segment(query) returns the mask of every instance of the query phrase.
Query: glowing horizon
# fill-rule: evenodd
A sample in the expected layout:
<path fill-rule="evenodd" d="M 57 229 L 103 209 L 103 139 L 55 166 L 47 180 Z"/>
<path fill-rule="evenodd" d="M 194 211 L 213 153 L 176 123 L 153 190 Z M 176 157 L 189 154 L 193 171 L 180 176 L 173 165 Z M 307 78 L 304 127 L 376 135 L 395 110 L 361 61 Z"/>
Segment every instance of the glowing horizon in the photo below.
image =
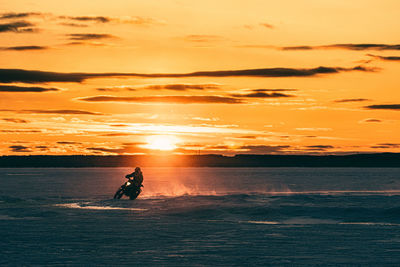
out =
<path fill-rule="evenodd" d="M 247 1 L 122 1 L 100 1 L 84 3 L 73 0 L 65 7 L 49 0 L 21 1 L 3 2 L 0 14 L 0 122 L 0 155 L 133 154 L 171 153 L 176 154 L 225 154 L 339 154 L 357 152 L 400 152 L 400 137 L 394 133 L 400 131 L 400 92 L 398 88 L 398 74 L 400 70 L 400 41 L 397 36 L 399 1 L 389 0 L 383 5 L 378 1 L 309 1 L 305 4 L 297 1 L 272 2 L 255 0 Z"/>

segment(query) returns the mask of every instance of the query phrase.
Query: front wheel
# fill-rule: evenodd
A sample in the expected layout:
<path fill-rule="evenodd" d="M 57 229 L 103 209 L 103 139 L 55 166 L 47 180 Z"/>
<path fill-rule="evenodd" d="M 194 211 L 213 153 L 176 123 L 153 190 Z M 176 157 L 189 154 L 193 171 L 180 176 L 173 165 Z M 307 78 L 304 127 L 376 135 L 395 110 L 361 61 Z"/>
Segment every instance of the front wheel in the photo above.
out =
<path fill-rule="evenodd" d="M 121 188 L 115 193 L 114 198 L 115 199 L 119 199 L 123 196 L 124 192 L 125 191 Z"/>

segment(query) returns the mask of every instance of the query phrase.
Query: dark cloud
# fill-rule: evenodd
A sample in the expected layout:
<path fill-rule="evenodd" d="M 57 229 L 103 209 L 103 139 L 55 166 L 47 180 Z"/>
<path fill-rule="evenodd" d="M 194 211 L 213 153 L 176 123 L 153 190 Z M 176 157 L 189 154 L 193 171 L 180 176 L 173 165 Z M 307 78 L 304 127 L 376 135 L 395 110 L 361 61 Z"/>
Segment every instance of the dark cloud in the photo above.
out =
<path fill-rule="evenodd" d="M 266 23 L 260 23 L 259 25 L 269 29 L 274 29 L 275 28 L 272 24 Z"/>
<path fill-rule="evenodd" d="M 308 150 L 319 151 L 324 151 L 328 149 L 333 149 L 334 147 L 335 146 L 327 145 L 309 145 L 311 146 L 306 146 L 307 151 Z"/>
<path fill-rule="evenodd" d="M 145 17 L 135 16 L 120 18 L 116 17 L 96 16 L 60 16 L 57 18 L 65 21 L 70 21 L 61 24 L 66 26 L 81 27 L 85 27 L 89 25 L 83 23 L 88 23 L 92 22 L 97 23 L 114 23 L 131 24 L 145 26 L 156 25 L 160 25 L 165 23 L 156 19 Z M 78 24 L 74 23 L 76 22 L 81 22 Z"/>
<path fill-rule="evenodd" d="M 352 67 L 354 68 L 330 67 L 321 67 L 306 69 L 282 68 L 276 68 L 254 69 L 235 70 L 219 71 L 203 71 L 195 72 L 184 74 L 151 74 L 147 77 L 208 77 L 239 77 L 243 76 L 264 77 L 304 77 L 315 76 L 319 74 L 329 74 L 342 72 L 347 71 L 373 71 L 373 69 L 368 68 L 360 66 Z"/>
<path fill-rule="evenodd" d="M 35 146 L 35 148 L 41 150 L 39 151 L 44 151 L 48 150 L 49 147 L 47 146 L 41 145 L 39 146 Z"/>
<path fill-rule="evenodd" d="M 29 22 L 23 21 L 16 21 L 18 22 L 13 22 L 2 24 L 0 24 L 0 33 L 5 32 L 23 33 L 34 32 L 35 30 L 35 28 L 31 28 L 35 26 L 35 25 Z"/>
<path fill-rule="evenodd" d="M 14 146 L 9 146 L 10 150 L 10 151 L 15 152 L 32 152 L 32 150 L 28 147 L 20 145 L 12 145 Z"/>
<path fill-rule="evenodd" d="M 388 44 L 354 44 L 348 43 L 350 44 L 334 44 L 330 45 L 314 46 L 294 46 L 280 47 L 280 49 L 285 50 L 304 50 L 323 49 L 334 49 L 355 50 L 400 50 L 400 44 L 396 44 L 392 45 Z"/>
<path fill-rule="evenodd" d="M 54 91 L 58 91 L 61 89 L 55 88 L 35 87 L 27 87 L 8 85 L 0 85 L 0 92 L 43 92 Z"/>
<path fill-rule="evenodd" d="M 373 105 L 365 106 L 364 108 L 368 109 L 381 110 L 400 110 L 400 104 L 383 104 L 379 105 Z"/>
<path fill-rule="evenodd" d="M 15 82 L 34 83 L 57 82 L 81 82 L 87 79 L 93 78 L 130 77 L 153 78 L 170 78 L 193 77 L 309 77 L 321 74 L 329 74 L 352 71 L 356 71 L 371 72 L 377 69 L 368 68 L 361 66 L 357 66 L 352 68 L 334 67 L 320 67 L 308 69 L 280 68 L 251 69 L 219 71 L 203 71 L 187 73 L 156 73 L 152 74 L 132 73 L 64 73 L 15 69 L 0 69 L 0 82 L 7 83 Z"/>
<path fill-rule="evenodd" d="M 230 95 L 234 97 L 255 98 L 275 98 L 290 97 L 294 97 L 294 95 L 285 94 L 280 92 L 293 91 L 298 91 L 295 89 L 252 89 L 250 90 L 245 90 L 249 92 L 250 93 L 240 94 L 232 94 Z"/>
<path fill-rule="evenodd" d="M 69 39 L 70 40 L 79 41 L 94 40 L 107 39 L 111 38 L 115 38 L 116 37 L 110 34 L 105 34 L 87 33 L 75 33 L 73 34 L 67 34 L 67 36 Z"/>
<path fill-rule="evenodd" d="M 74 115 L 104 115 L 103 113 L 87 111 L 83 110 L 42 110 L 38 109 L 26 110 L 20 110 L 4 109 L 0 109 L 0 112 L 12 112 L 24 114 L 55 114 Z"/>
<path fill-rule="evenodd" d="M 385 149 L 396 148 L 400 148 L 400 144 L 396 143 L 380 143 L 382 144 L 378 144 L 374 146 L 371 146 L 371 148 L 380 148 Z"/>
<path fill-rule="evenodd" d="M 371 122 L 376 123 L 383 122 L 381 120 L 377 119 L 367 119 L 363 121 L 366 122 Z"/>
<path fill-rule="evenodd" d="M 81 82 L 91 77 L 94 74 L 74 73 L 60 73 L 54 72 L 36 71 L 17 69 L 0 69 L 0 82 L 7 83 L 17 82 L 28 83 L 35 83 L 58 82 Z"/>
<path fill-rule="evenodd" d="M 298 89 L 251 89 L 251 91 L 256 92 L 281 92 L 294 91 L 298 91 Z"/>
<path fill-rule="evenodd" d="M 164 85 L 149 85 L 141 87 L 136 87 L 137 89 L 141 89 L 160 90 L 162 89 L 179 91 L 192 90 L 209 90 L 218 89 L 221 87 L 217 84 L 166 84 Z"/>
<path fill-rule="evenodd" d="M 373 57 L 377 59 L 389 61 L 400 61 L 400 56 L 381 56 L 377 55 L 367 54 L 369 56 Z"/>
<path fill-rule="evenodd" d="M 355 102 L 371 101 L 369 100 L 371 99 L 358 98 L 354 98 L 356 99 L 342 99 L 336 100 L 333 102 L 340 103 Z"/>
<path fill-rule="evenodd" d="M 16 123 L 28 123 L 29 121 L 23 119 L 11 118 L 3 118 L 2 120 L 4 121 Z"/>
<path fill-rule="evenodd" d="M 255 93 L 241 94 L 231 94 L 231 96 L 236 97 L 256 98 L 275 98 L 290 97 L 294 97 L 293 95 L 289 95 L 287 94 L 274 92 L 270 93 L 260 92 L 253 92 Z"/>
<path fill-rule="evenodd" d="M 12 134 L 29 133 L 42 133 L 42 131 L 40 130 L 27 129 L 24 129 L 20 130 L 0 130 L 1 133 L 5 133 L 8 134 L 12 133 Z"/>
<path fill-rule="evenodd" d="M 71 141 L 60 141 L 56 143 L 58 144 L 67 145 L 81 144 L 83 143 Z"/>
<path fill-rule="evenodd" d="M 43 46 L 37 46 L 34 45 L 30 46 L 19 46 L 5 47 L 1 47 L 0 50 L 18 51 L 35 50 L 44 50 L 49 49 L 49 47 Z"/>
<path fill-rule="evenodd" d="M 0 20 L 3 19 L 18 19 L 25 18 L 33 16 L 39 16 L 43 14 L 41 13 L 33 12 L 29 12 L 17 13 L 12 12 L 8 13 L 4 13 L 0 15 Z"/>
<path fill-rule="evenodd" d="M 133 143 L 133 145 L 124 145 L 121 147 L 116 148 L 96 147 L 90 147 L 85 149 L 91 151 L 93 152 L 96 152 L 116 154 L 131 154 L 148 152 L 150 150 L 139 147 L 138 146 L 137 144 L 143 144 L 141 143 Z"/>
<path fill-rule="evenodd" d="M 322 48 L 335 48 L 353 50 L 400 50 L 400 45 L 398 44 L 393 45 L 385 44 L 336 44 L 334 45 L 322 46 Z"/>
<path fill-rule="evenodd" d="M 111 87 L 109 88 L 96 88 L 97 91 L 106 92 L 117 92 L 121 90 L 135 91 L 137 89 L 126 87 Z"/>
<path fill-rule="evenodd" d="M 102 16 L 67 16 L 69 17 L 64 16 L 60 16 L 59 18 L 64 19 L 66 19 L 74 21 L 89 22 L 107 23 L 112 21 L 112 19 L 108 17 Z"/>
<path fill-rule="evenodd" d="M 99 136 L 115 137 L 122 136 L 130 136 L 135 134 L 131 133 L 126 133 L 116 132 L 118 133 L 113 132 L 115 133 L 110 133 L 100 134 Z"/>
<path fill-rule="evenodd" d="M 248 135 L 244 136 L 240 136 L 235 138 L 246 139 L 255 139 L 258 137 L 256 136 L 251 135 Z"/>
<path fill-rule="evenodd" d="M 132 87 L 128 86 L 123 86 L 104 88 L 97 88 L 96 90 L 100 91 L 104 91 L 106 92 L 108 91 L 113 92 L 122 90 L 135 91 L 143 89 L 148 90 L 172 90 L 176 91 L 197 90 L 208 90 L 219 89 L 221 85 L 215 84 L 159 84 L 157 85 L 152 85 L 136 86 Z"/>
<path fill-rule="evenodd" d="M 75 115 L 104 115 L 104 114 L 96 112 L 93 112 L 81 110 L 39 110 L 36 109 L 32 110 L 22 110 L 21 113 L 43 114 L 56 114 Z"/>
<path fill-rule="evenodd" d="M 272 146 L 264 145 L 245 145 L 247 146 L 242 146 L 238 149 L 243 150 L 247 150 L 244 152 L 240 152 L 242 155 L 243 153 L 250 154 L 264 154 L 280 152 L 289 148 L 291 147 L 287 145 Z"/>
<path fill-rule="evenodd" d="M 82 101 L 93 102 L 121 102 L 144 103 L 164 103 L 187 104 L 215 103 L 235 104 L 239 104 L 244 102 L 239 99 L 230 97 L 214 96 L 164 96 L 142 97 L 128 97 L 106 96 L 93 96 L 95 97 L 90 97 L 78 98 Z"/>
<path fill-rule="evenodd" d="M 59 25 L 71 27 L 77 27 L 79 28 L 88 27 L 89 25 L 77 23 L 59 23 Z"/>
<path fill-rule="evenodd" d="M 282 50 L 311 50 L 315 48 L 311 46 L 291 46 L 289 47 L 281 47 Z"/>

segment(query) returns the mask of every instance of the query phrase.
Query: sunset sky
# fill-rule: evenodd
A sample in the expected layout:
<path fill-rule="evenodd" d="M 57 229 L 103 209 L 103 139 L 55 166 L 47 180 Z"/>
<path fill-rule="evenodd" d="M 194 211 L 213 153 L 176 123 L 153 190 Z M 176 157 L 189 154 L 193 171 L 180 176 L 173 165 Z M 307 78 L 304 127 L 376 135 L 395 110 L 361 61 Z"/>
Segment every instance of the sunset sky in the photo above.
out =
<path fill-rule="evenodd" d="M 400 2 L 396 0 L 364 0 L 342 1 L 334 0 L 276 1 L 254 0 L 241 1 L 129 0 L 99 1 L 0 0 L 0 155 L 133 154 L 177 153 L 182 154 L 336 154 L 360 152 L 400 152 L 400 19 Z"/>

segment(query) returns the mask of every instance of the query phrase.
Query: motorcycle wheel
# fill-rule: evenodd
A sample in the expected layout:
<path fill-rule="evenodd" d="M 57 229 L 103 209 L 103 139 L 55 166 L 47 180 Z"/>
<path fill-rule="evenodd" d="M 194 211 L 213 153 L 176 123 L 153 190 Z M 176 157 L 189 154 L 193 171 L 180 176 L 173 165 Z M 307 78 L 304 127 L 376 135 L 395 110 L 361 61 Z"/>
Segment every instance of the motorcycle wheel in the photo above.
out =
<path fill-rule="evenodd" d="M 125 191 L 121 188 L 115 193 L 114 198 L 115 199 L 119 199 L 123 196 L 124 192 Z"/>
<path fill-rule="evenodd" d="M 138 190 L 129 196 L 131 201 L 132 200 L 133 200 L 137 198 L 141 192 L 141 190 Z"/>

